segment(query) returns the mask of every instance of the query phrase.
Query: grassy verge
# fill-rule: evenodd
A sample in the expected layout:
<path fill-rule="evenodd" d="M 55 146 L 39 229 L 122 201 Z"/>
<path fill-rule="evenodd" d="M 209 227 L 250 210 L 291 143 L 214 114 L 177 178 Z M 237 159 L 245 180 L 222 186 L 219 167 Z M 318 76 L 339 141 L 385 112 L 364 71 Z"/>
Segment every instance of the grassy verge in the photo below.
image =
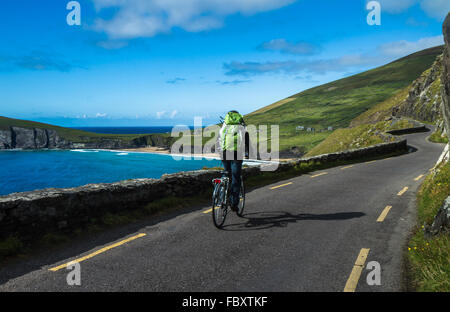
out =
<path fill-rule="evenodd" d="M 433 142 L 434 143 L 444 143 L 444 144 L 448 143 L 448 137 L 444 135 L 445 136 L 443 136 L 441 131 L 437 130 L 429 137 L 429 141 Z"/>
<path fill-rule="evenodd" d="M 417 291 L 440 292 L 446 292 L 450 291 L 450 232 L 442 233 L 430 239 L 425 239 L 423 231 L 423 224 L 429 224 L 433 222 L 434 217 L 446 198 L 450 195 L 450 163 L 441 166 L 439 172 L 435 175 L 431 174 L 426 178 L 417 195 L 418 213 L 418 225 L 408 245 L 407 253 L 406 257 L 408 270 L 409 287 L 413 290 Z"/>
<path fill-rule="evenodd" d="M 392 115 L 392 111 L 393 107 L 397 105 L 407 97 L 409 90 L 411 87 L 410 85 L 405 88 L 401 90 L 391 97 L 380 103 L 372 107 L 351 121 L 351 126 L 355 126 L 363 124 L 377 122 L 382 120 Z"/>
<path fill-rule="evenodd" d="M 416 126 L 413 122 L 407 119 L 398 119 L 400 120 L 387 121 L 383 121 L 371 124 L 364 124 L 351 128 L 345 128 L 336 130 L 327 138 L 321 143 L 315 147 L 306 155 L 307 157 L 330 153 L 340 152 L 346 150 L 367 147 L 377 144 L 394 141 L 394 137 L 387 135 L 386 131 L 405 129 Z"/>

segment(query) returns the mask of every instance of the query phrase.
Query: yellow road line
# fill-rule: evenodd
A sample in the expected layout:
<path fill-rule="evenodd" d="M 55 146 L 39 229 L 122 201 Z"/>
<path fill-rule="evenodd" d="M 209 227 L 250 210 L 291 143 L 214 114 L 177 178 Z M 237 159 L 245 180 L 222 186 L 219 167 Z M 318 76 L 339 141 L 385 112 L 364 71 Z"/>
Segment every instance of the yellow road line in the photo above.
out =
<path fill-rule="evenodd" d="M 290 185 L 293 183 L 291 182 L 284 184 L 269 188 L 272 190 L 283 187 L 289 185 Z"/>
<path fill-rule="evenodd" d="M 392 207 L 393 206 L 386 206 L 382 213 L 380 215 L 378 219 L 377 218 L 377 222 L 383 222 L 385 218 L 389 212 Z"/>
<path fill-rule="evenodd" d="M 313 178 L 328 174 L 327 172 L 325 172 L 315 175 L 311 176 L 311 178 Z"/>
<path fill-rule="evenodd" d="M 346 283 L 344 290 L 344 292 L 353 292 L 355 291 L 361 274 L 368 255 L 370 249 L 366 248 L 362 248 L 359 254 L 351 273 Z"/>
<path fill-rule="evenodd" d="M 205 214 L 212 212 L 212 208 L 210 209 L 209 209 L 205 211 L 202 212 Z"/>
<path fill-rule="evenodd" d="M 414 179 L 414 181 L 417 181 L 421 179 L 424 175 L 425 174 L 423 174 L 419 176 Z"/>
<path fill-rule="evenodd" d="M 340 169 L 343 170 L 354 167 L 354 165 L 349 165 L 351 166 L 347 166 Z"/>
<path fill-rule="evenodd" d="M 66 268 L 68 264 L 75 262 L 79 262 L 78 263 L 91 258 L 99 254 L 109 250 L 141 237 L 146 236 L 145 232 L 137 235 L 121 241 L 103 248 L 92 253 L 86 256 L 73 260 L 69 262 L 50 269 L 48 270 L 55 272 L 61 269 Z"/>
<path fill-rule="evenodd" d="M 408 187 L 405 187 L 396 195 L 401 196 L 408 190 Z"/>
<path fill-rule="evenodd" d="M 374 160 L 366 162 L 366 164 L 376 162 L 378 160 Z"/>

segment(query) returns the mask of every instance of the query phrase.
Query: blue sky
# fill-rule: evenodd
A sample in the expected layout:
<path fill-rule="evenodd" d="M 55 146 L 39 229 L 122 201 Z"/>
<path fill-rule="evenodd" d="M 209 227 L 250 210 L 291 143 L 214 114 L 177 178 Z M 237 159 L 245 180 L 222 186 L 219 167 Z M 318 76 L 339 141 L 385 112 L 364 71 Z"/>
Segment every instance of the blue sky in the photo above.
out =
<path fill-rule="evenodd" d="M 381 0 L 381 25 L 369 26 L 366 19 L 369 12 L 366 8 L 367 0 L 88 0 L 79 0 L 81 8 L 81 25 L 69 26 L 66 21 L 68 0 L 2 1 L 0 8 L 0 116 L 35 120 L 66 126 L 146 126 L 192 124 L 195 116 L 203 117 L 206 124 L 217 122 L 219 116 L 234 108 L 245 114 L 306 89 L 378 66 L 414 52 L 443 43 L 441 27 L 446 12 L 450 11 L 450 0 Z"/>

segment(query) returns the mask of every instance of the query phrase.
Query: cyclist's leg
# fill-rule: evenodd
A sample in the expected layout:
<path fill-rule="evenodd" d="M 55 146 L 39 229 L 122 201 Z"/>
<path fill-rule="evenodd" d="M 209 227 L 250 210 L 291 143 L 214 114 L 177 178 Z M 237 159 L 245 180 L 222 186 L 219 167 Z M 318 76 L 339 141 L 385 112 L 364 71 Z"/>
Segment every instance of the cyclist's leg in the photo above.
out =
<path fill-rule="evenodd" d="M 232 160 L 227 160 L 223 159 L 222 162 L 224 169 L 224 171 L 227 171 L 231 177 L 232 168 L 231 161 Z"/>
<path fill-rule="evenodd" d="M 241 184 L 241 177 L 242 165 L 243 161 L 241 160 L 235 160 L 231 161 L 232 178 L 231 191 L 231 205 L 236 207 L 239 203 L 239 196 Z"/>

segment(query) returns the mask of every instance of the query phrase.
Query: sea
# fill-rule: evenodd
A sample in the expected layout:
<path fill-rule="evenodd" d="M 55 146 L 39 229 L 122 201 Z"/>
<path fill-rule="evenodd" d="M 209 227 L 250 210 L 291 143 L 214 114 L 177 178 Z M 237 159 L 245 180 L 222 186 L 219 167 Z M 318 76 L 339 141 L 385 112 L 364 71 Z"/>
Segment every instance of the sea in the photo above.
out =
<path fill-rule="evenodd" d="M 164 174 L 201 169 L 205 167 L 214 167 L 221 166 L 221 162 L 217 159 L 203 158 L 175 158 L 170 155 L 162 154 L 109 150 L 98 150 L 78 149 L 76 150 L 14 150 L 0 151 L 0 196 L 16 192 L 21 192 L 49 188 L 63 188 L 74 187 L 94 183 L 110 183 L 128 179 L 145 178 L 159 178 Z M 110 134 L 140 134 L 165 133 L 173 131 L 171 126 L 160 126 L 158 127 L 77 127 L 76 129 L 97 133 Z"/>
<path fill-rule="evenodd" d="M 145 178 L 159 178 L 164 174 L 201 169 L 205 167 L 214 167 L 221 166 L 221 160 L 205 158 L 198 159 L 190 158 L 175 159 L 170 155 L 164 154 L 103 150 L 86 150 L 36 150 L 32 151 L 14 150 L 0 151 L 0 161 L 2 169 L 0 171 L 0 195 L 6 195 L 11 193 L 29 191 L 48 188 L 69 188 L 94 183 L 110 183 L 128 179 Z"/>

